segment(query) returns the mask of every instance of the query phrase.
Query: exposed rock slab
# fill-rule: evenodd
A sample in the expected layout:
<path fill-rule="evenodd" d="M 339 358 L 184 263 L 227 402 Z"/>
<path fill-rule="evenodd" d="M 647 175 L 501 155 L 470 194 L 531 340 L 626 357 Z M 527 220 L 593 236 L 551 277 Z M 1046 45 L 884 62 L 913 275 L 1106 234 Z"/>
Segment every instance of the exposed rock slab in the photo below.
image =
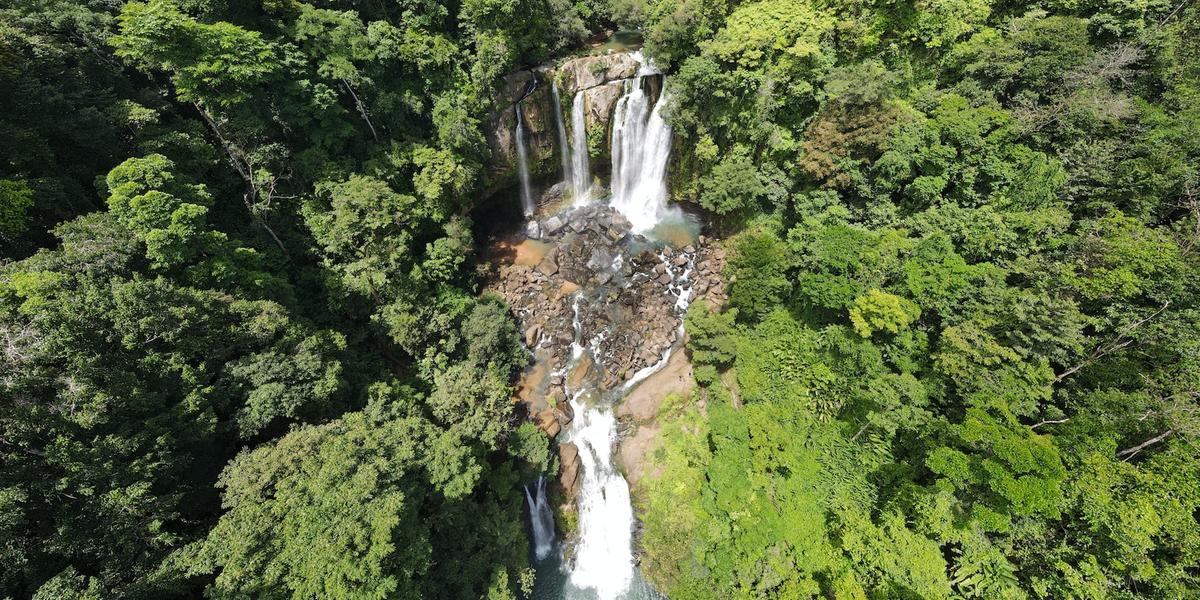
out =
<path fill-rule="evenodd" d="M 640 64 L 631 53 L 613 53 L 609 54 L 577 57 L 564 62 L 557 70 L 561 75 L 561 82 L 565 91 L 570 94 L 596 87 L 612 81 L 631 78 L 637 74 Z"/>
<path fill-rule="evenodd" d="M 625 425 L 629 433 L 622 439 L 618 450 L 621 467 L 632 489 L 636 494 L 636 486 L 649 470 L 647 457 L 657 441 L 661 427 L 657 420 L 664 400 L 671 394 L 677 394 L 685 398 L 690 396 L 695 386 L 691 363 L 684 348 L 680 347 L 673 353 L 664 367 L 644 380 L 624 397 L 615 410 L 615 414 Z"/>

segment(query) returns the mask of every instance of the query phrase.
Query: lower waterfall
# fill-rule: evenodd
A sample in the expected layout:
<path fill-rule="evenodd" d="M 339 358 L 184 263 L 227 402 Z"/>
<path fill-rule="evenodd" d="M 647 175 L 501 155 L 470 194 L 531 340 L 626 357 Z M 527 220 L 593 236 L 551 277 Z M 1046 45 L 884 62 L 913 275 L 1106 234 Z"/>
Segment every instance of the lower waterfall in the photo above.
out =
<path fill-rule="evenodd" d="M 545 560 L 554 549 L 555 535 L 555 529 L 553 517 L 545 492 L 545 478 L 540 475 L 535 485 L 535 490 L 532 494 L 528 484 L 524 489 L 529 508 L 529 513 L 535 549 L 535 556 L 537 560 Z"/>
<path fill-rule="evenodd" d="M 577 587 L 594 589 L 601 600 L 615 599 L 631 585 L 634 567 L 632 549 L 633 513 L 628 484 L 612 463 L 616 438 L 616 420 L 610 407 L 585 406 L 575 399 L 571 401 L 576 416 L 569 438 L 578 445 L 584 469 L 579 509 L 579 539 L 570 582 Z"/>

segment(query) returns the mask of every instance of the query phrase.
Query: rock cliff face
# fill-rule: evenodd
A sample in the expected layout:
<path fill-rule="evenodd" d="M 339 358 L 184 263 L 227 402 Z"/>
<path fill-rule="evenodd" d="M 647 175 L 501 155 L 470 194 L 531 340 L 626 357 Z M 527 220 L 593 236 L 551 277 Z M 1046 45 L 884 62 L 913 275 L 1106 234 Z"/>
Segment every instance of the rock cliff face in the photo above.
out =
<path fill-rule="evenodd" d="M 614 53 L 603 55 L 576 57 L 557 64 L 548 64 L 510 74 L 503 81 L 484 132 L 491 151 L 484 191 L 488 195 L 517 183 L 517 154 L 515 142 L 517 102 L 525 124 L 530 174 L 546 183 L 541 188 L 547 188 L 560 179 L 561 151 L 557 138 L 555 107 L 552 85 L 557 81 L 560 97 L 559 115 L 567 132 L 567 139 L 572 139 L 571 109 L 574 96 L 579 92 L 584 93 L 585 121 L 588 137 L 603 140 L 601 144 L 591 144 L 590 161 L 594 172 L 607 173 L 611 159 L 608 141 L 611 137 L 611 120 L 617 102 L 623 94 L 627 83 L 636 77 L 640 64 L 635 56 L 629 53 Z M 657 95 L 659 77 L 648 77 L 646 81 Z"/>

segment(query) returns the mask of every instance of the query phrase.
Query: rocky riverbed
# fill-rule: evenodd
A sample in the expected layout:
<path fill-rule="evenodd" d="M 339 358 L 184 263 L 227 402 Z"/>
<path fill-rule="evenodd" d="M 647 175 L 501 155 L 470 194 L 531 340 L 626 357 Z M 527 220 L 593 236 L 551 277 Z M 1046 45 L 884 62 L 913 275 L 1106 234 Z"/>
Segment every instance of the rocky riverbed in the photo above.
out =
<path fill-rule="evenodd" d="M 535 355 L 535 363 L 518 386 L 518 399 L 545 434 L 555 438 L 574 419 L 567 393 L 587 387 L 601 394 L 621 393 L 639 376 L 658 364 L 679 337 L 683 306 L 699 297 L 719 306 L 727 300 L 720 276 L 725 260 L 724 251 L 702 236 L 681 246 L 671 246 L 631 232 L 629 221 L 605 204 L 576 208 L 530 223 L 525 238 L 499 245 L 500 266 L 489 288 L 505 298 L 521 324 L 526 344 Z M 579 486 L 579 451 L 570 443 L 559 444 L 561 487 L 571 499 Z"/>

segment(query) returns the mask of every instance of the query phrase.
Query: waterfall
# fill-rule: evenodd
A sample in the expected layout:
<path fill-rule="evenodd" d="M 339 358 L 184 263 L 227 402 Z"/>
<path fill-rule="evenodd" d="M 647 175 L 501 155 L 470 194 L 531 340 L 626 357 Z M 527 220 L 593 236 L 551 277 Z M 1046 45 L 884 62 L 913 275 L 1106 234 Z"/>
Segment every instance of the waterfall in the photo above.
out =
<path fill-rule="evenodd" d="M 586 128 L 584 91 L 578 91 L 574 97 L 572 107 L 572 139 L 571 154 L 573 163 L 572 178 L 572 187 L 576 205 L 586 204 L 590 199 L 591 178 L 589 170 L 590 156 Z"/>
<path fill-rule="evenodd" d="M 540 561 L 546 559 L 553 549 L 554 543 L 555 528 L 552 514 L 545 495 L 545 478 L 539 475 L 535 488 L 535 493 L 531 494 L 529 485 L 524 486 L 525 495 L 529 506 L 529 513 L 533 534 L 536 559 Z"/>
<path fill-rule="evenodd" d="M 644 76 L 654 74 L 644 66 L 634 81 L 627 81 L 625 94 L 619 99 L 615 109 L 611 144 L 612 164 L 612 206 L 629 219 L 635 232 L 643 232 L 654 227 L 667 210 L 666 171 L 671 148 L 671 130 L 662 117 L 661 110 L 668 97 L 665 87 L 658 100 L 652 105 L 643 85 Z"/>
<path fill-rule="evenodd" d="M 528 163 L 528 154 L 525 142 L 525 130 L 521 100 L 514 105 L 516 116 L 515 140 L 518 158 L 518 167 L 521 189 L 521 199 L 524 213 L 527 217 L 534 214 L 535 206 L 532 196 Z"/>
<path fill-rule="evenodd" d="M 571 151 L 567 141 L 564 124 L 562 116 L 562 110 L 559 89 L 556 80 L 552 85 L 552 95 L 554 108 L 557 138 L 560 156 L 562 172 L 562 181 L 569 185 L 573 185 L 574 178 L 572 168 Z"/>
<path fill-rule="evenodd" d="M 615 418 L 610 406 L 591 407 L 579 402 L 580 393 L 570 400 L 575 416 L 569 438 L 578 446 L 583 469 L 579 509 L 579 537 L 574 566 L 569 581 L 577 587 L 594 589 L 600 600 L 614 600 L 629 588 L 634 574 L 632 547 L 633 513 L 628 484 L 612 464 L 614 442 L 617 435 Z"/>

